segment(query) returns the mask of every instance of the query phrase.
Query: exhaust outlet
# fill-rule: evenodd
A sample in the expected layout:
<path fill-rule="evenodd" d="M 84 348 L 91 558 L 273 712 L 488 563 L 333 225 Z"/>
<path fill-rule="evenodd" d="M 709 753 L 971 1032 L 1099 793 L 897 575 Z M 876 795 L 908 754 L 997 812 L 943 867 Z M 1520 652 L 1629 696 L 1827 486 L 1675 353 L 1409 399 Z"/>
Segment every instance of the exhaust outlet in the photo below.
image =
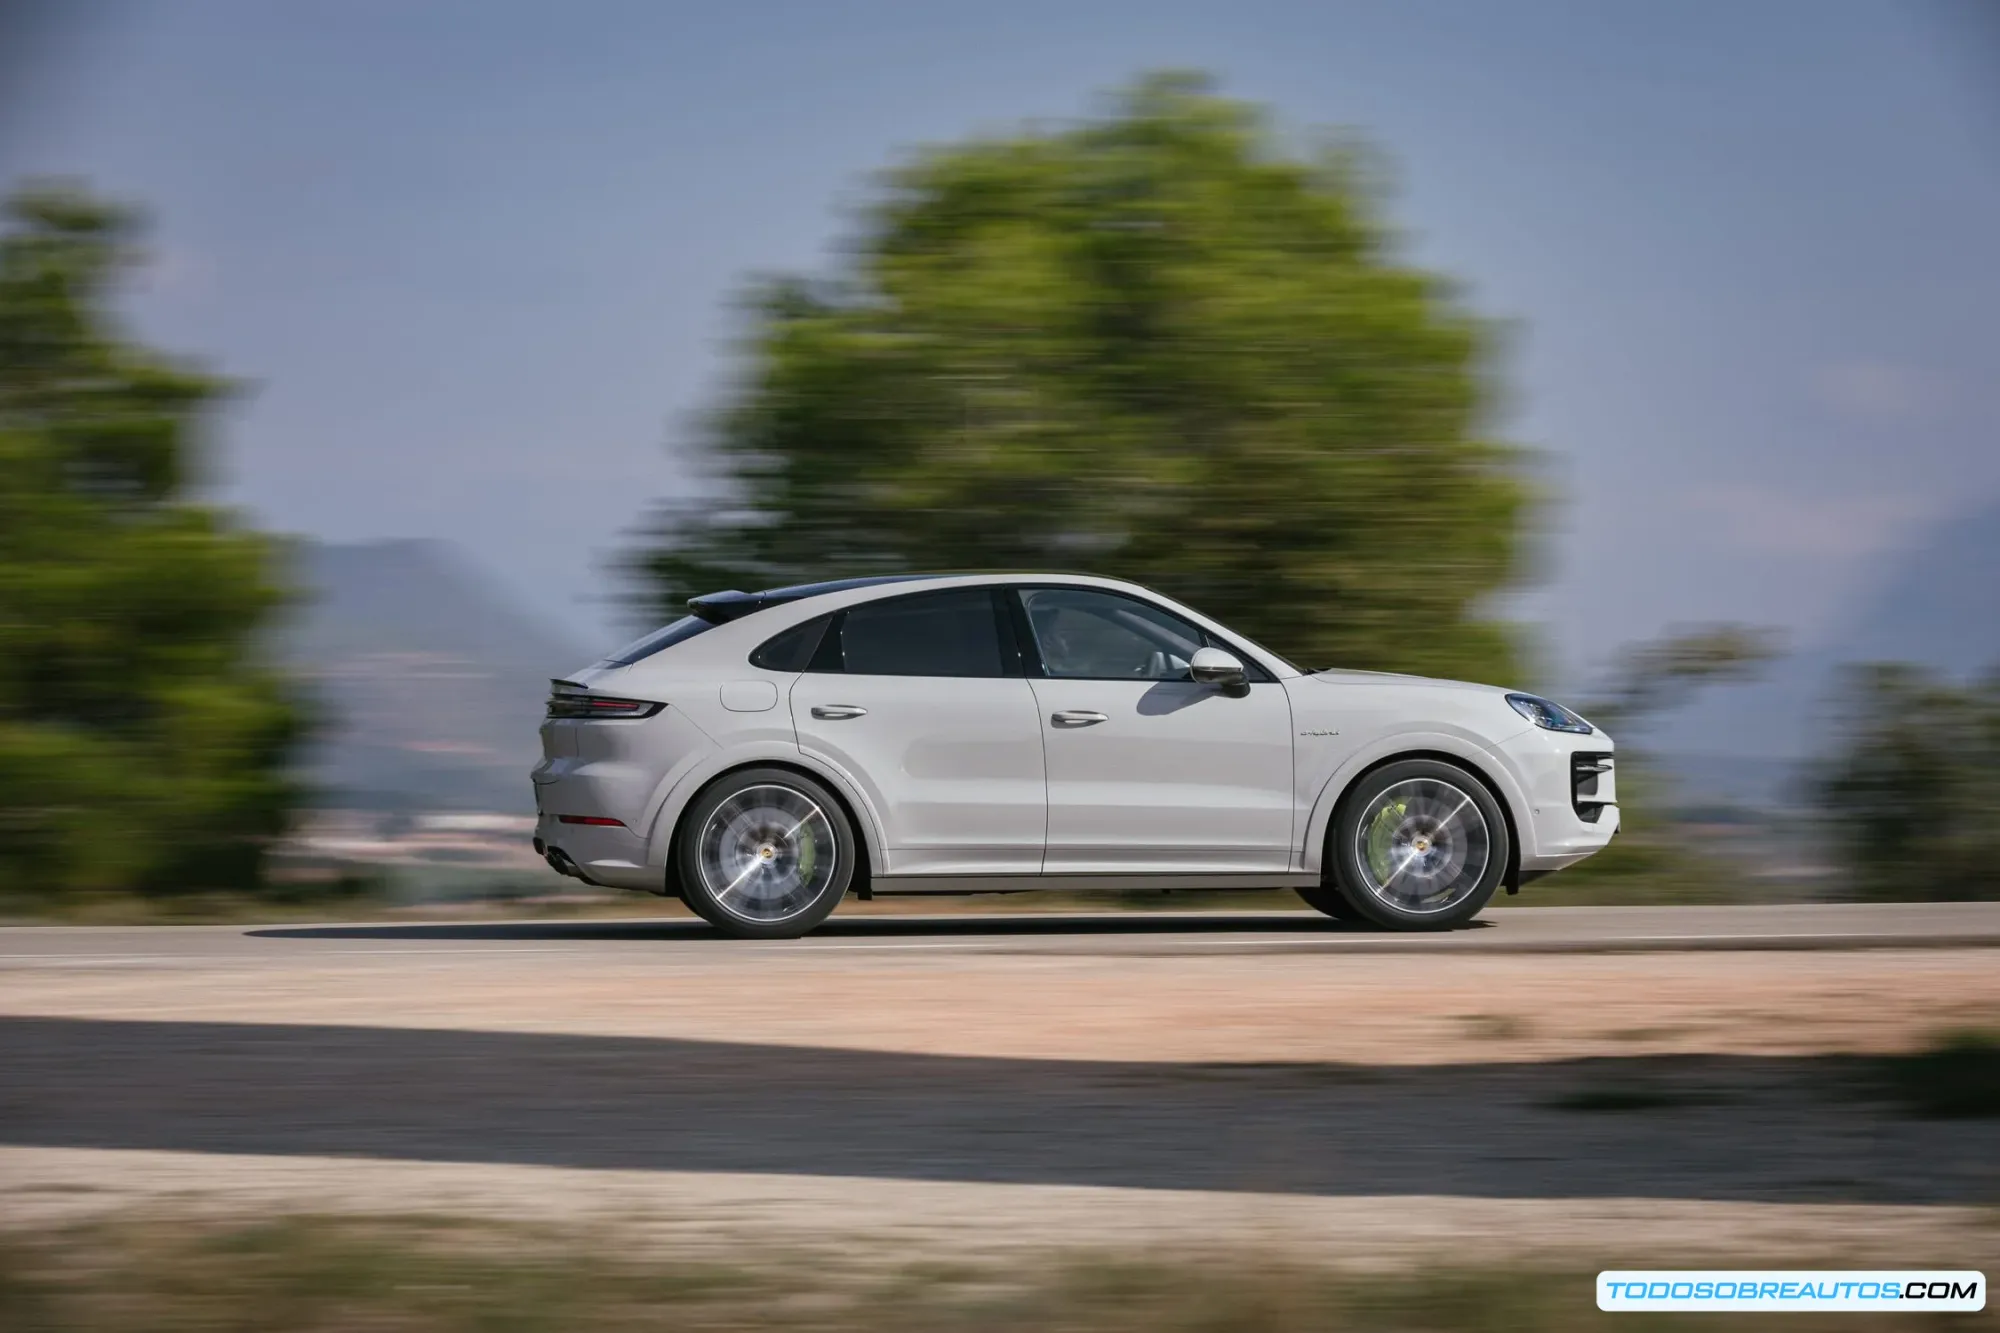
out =
<path fill-rule="evenodd" d="M 593 887 L 605 887 L 587 876 L 569 854 L 557 847 L 551 846 L 544 857 L 551 866 L 561 874 L 578 880 Z"/>

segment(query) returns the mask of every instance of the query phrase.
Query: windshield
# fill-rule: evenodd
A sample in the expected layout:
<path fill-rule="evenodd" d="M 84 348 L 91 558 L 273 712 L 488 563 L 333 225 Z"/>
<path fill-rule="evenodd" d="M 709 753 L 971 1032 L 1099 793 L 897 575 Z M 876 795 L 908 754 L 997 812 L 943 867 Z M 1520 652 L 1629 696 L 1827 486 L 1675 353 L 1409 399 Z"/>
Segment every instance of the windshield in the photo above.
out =
<path fill-rule="evenodd" d="M 615 666 L 628 666 L 651 656 L 668 647 L 686 640 L 714 627 L 709 621 L 690 615 L 646 635 L 606 658 L 607 664 Z"/>

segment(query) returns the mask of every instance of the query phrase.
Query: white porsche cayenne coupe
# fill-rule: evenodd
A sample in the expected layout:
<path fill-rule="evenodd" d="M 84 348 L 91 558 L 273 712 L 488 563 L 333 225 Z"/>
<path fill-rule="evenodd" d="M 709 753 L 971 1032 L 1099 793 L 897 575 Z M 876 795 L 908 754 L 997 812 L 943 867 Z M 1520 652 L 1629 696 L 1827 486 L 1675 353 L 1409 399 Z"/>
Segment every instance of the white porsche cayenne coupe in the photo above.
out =
<path fill-rule="evenodd" d="M 1138 585 L 1081 575 L 984 574 L 851 580 L 693 599 L 690 614 L 553 686 L 533 780 L 539 817 L 535 848 L 560 872 L 597 884 L 678 896 L 721 931 L 743 937 L 798 937 L 822 921 L 845 894 L 956 893 L 1031 889 L 1293 889 L 1322 912 L 1393 928 L 1440 929 L 1476 915 L 1496 891 L 1573 864 L 1605 846 L 1618 828 L 1611 739 L 1572 712 L 1537 696 L 1487 686 L 1361 671 L 1304 671 L 1211 618 Z"/>

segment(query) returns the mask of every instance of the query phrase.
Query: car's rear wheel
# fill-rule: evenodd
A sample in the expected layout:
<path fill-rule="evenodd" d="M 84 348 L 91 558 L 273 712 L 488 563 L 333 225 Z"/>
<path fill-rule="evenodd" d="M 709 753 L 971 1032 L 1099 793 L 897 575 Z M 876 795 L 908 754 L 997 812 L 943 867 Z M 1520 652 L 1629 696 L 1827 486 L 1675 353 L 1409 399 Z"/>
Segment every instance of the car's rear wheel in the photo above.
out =
<path fill-rule="evenodd" d="M 822 784 L 789 769 L 757 768 L 726 775 L 701 793 L 685 812 L 677 851 L 682 892 L 691 910 L 727 934 L 741 938 L 772 939 L 799 937 L 824 921 L 844 894 L 856 864 L 855 834 L 838 802 Z"/>
<path fill-rule="evenodd" d="M 1446 929 L 1465 923 L 1486 906 L 1504 875 L 1510 852 L 1508 828 L 1498 802 L 1482 781 L 1458 765 L 1436 760 L 1406 760 L 1388 764 L 1365 777 L 1342 803 L 1330 832 L 1327 858 L 1335 889 L 1359 917 L 1397 929 Z"/>

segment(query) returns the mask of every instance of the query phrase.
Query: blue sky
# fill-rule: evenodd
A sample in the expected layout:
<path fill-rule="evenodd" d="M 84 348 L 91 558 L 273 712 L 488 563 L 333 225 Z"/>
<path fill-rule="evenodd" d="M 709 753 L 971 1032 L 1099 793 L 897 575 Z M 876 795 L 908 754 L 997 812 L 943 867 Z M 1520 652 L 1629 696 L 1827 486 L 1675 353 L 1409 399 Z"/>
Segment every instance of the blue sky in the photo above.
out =
<path fill-rule="evenodd" d="M 2000 76 L 1959 7 L 1852 3 L 1137 3 L 406 3 L 401 0 L 96 2 L 1 74 L 0 174 L 71 173 L 154 211 L 156 261 L 131 306 L 144 334 L 250 382 L 222 430 L 220 491 L 275 528 L 338 540 L 430 535 L 458 540 L 546 615 L 596 646 L 615 635 L 601 560 L 648 504 L 694 485 L 680 447 L 728 384 L 735 296 L 751 273 L 828 269 L 874 173 L 912 145 L 1089 112 L 1100 93 L 1154 67 L 1199 67 L 1294 131 L 1353 126 L 1391 155 L 1412 257 L 1457 276 L 1476 311 L 1513 324 L 1507 436 L 1542 451 L 1563 497 L 1547 541 L 1549 582 L 1523 601 L 1572 677 L 1621 642 L 1681 621 L 1736 617 L 1823 637 L 1898 549 L 1953 515 L 2000 498 Z"/>

